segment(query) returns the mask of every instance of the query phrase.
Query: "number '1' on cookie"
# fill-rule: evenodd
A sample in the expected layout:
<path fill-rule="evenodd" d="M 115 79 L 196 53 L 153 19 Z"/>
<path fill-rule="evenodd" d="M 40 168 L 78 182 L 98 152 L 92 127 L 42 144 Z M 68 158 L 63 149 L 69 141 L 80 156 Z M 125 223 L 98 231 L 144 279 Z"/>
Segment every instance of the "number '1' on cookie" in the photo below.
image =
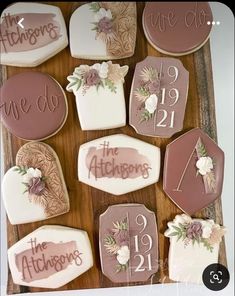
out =
<path fill-rule="evenodd" d="M 149 277 L 158 271 L 158 240 L 156 218 L 154 213 L 141 204 L 121 204 L 111 206 L 100 216 L 99 233 L 100 255 L 102 271 L 112 282 L 120 283 L 121 282 L 140 282 L 147 281 Z"/>
<path fill-rule="evenodd" d="M 155 137 L 161 137 L 168 138 L 183 128 L 184 117 L 188 94 L 189 74 L 187 70 L 184 67 L 180 60 L 172 58 L 167 58 L 151 57 L 149 56 L 141 62 L 137 63 L 135 70 L 131 88 L 129 116 L 130 125 L 140 134 Z"/>

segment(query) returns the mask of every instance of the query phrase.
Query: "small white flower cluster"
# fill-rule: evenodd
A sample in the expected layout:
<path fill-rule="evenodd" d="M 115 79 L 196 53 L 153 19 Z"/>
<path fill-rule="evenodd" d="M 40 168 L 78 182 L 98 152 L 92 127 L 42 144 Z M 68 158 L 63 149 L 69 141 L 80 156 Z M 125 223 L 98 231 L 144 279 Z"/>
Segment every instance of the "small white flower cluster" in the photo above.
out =
<path fill-rule="evenodd" d="M 155 111 L 157 107 L 158 102 L 158 98 L 156 94 L 151 94 L 145 102 L 145 109 L 151 114 L 153 114 Z"/>
<path fill-rule="evenodd" d="M 36 168 L 37 169 L 32 168 L 28 168 L 25 175 L 23 177 L 23 182 L 25 183 L 29 183 L 29 181 L 33 178 L 41 178 L 42 176 L 42 174 L 40 170 Z"/>
<path fill-rule="evenodd" d="M 100 8 L 95 14 L 95 21 L 98 22 L 105 17 L 109 19 L 112 19 L 112 14 L 110 10 L 109 9 L 107 10 L 103 8 Z"/>
<path fill-rule="evenodd" d="M 208 173 L 210 173 L 213 168 L 213 162 L 211 158 L 212 157 L 206 156 L 202 157 L 200 157 L 196 163 L 196 167 L 198 168 L 198 172 L 202 175 L 204 176 L 205 175 Z"/>
<path fill-rule="evenodd" d="M 117 261 L 122 265 L 126 265 L 128 262 L 130 258 L 130 251 L 128 246 L 124 245 L 125 246 L 121 246 L 121 247 L 117 252 Z"/>

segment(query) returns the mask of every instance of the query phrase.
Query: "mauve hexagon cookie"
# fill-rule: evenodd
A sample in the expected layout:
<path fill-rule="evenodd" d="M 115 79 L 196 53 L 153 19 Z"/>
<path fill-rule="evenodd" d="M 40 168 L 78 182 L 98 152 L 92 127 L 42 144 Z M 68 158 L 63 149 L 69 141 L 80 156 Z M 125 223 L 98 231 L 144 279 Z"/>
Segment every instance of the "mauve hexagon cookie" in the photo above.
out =
<path fill-rule="evenodd" d="M 199 128 L 195 128 L 187 132 L 169 144 L 167 145 L 164 164 L 164 169 L 163 188 L 166 193 L 178 207 L 182 209 L 186 213 L 190 215 L 209 205 L 221 196 L 223 183 L 224 167 L 224 153 L 212 139 Z"/>

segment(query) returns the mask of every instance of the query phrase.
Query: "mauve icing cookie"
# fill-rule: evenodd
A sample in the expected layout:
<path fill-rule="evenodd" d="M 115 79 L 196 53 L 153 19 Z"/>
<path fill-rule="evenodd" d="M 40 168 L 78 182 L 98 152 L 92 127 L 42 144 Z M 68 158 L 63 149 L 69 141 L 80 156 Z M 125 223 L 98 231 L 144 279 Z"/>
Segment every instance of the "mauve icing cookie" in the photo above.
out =
<path fill-rule="evenodd" d="M 68 44 L 67 32 L 63 16 L 60 9 L 55 6 L 37 3 L 32 3 L 18 2 L 7 7 L 2 13 L 0 21 L 0 40 L 1 64 L 6 65 L 24 67 L 35 67 L 55 55 L 67 46 Z M 17 23 L 22 19 L 21 26 Z"/>
<path fill-rule="evenodd" d="M 8 260 L 14 284 L 25 286 L 45 288 L 56 289 L 66 284 L 81 275 L 93 266 L 93 257 L 89 238 L 86 231 L 76 229 L 62 226 L 52 225 L 44 225 L 26 236 L 8 249 Z"/>
<path fill-rule="evenodd" d="M 137 28 L 137 19 L 136 2 L 92 2 L 79 6 L 71 16 L 69 29 L 70 33 L 70 48 L 72 57 L 78 58 L 98 60 L 115 59 L 127 58 L 134 54 Z"/>
<path fill-rule="evenodd" d="M 146 281 L 154 274 L 158 271 L 158 238 L 156 218 L 154 213 L 141 204 L 120 204 L 111 206 L 100 216 L 99 231 L 99 242 L 101 266 L 103 274 L 113 282 L 119 283 L 140 282 Z"/>
<path fill-rule="evenodd" d="M 194 52 L 204 45 L 208 39 L 211 31 L 213 18 L 212 12 L 208 2 L 169 2 L 147 2 L 144 10 L 142 19 L 144 32 L 147 39 L 154 48 L 163 53 L 178 56 L 188 54 Z"/>
<path fill-rule="evenodd" d="M 208 265 L 218 263 L 219 247 L 221 241 L 226 231 L 225 227 L 215 224 L 214 220 L 192 218 L 187 215 L 183 214 L 181 215 L 177 215 L 174 220 L 168 223 L 168 228 L 165 232 L 164 235 L 170 239 L 169 258 L 168 257 L 169 278 L 174 281 L 202 284 L 203 283 L 202 278 L 203 272 Z"/>
<path fill-rule="evenodd" d="M 126 135 L 120 134 L 107 136 L 86 143 L 80 146 L 78 158 L 78 179 L 82 182 L 96 188 L 115 195 L 120 195 L 146 187 L 157 182 L 159 178 L 160 168 L 160 149 L 157 147 Z"/>
<path fill-rule="evenodd" d="M 164 58 L 147 56 L 143 61 L 136 64 L 130 95 L 129 121 L 131 126 L 135 129 L 137 133 L 148 136 L 168 138 L 183 128 L 184 117 L 188 94 L 189 74 L 180 60 L 173 58 Z"/>
<path fill-rule="evenodd" d="M 118 64 L 114 64 L 110 61 L 107 62 L 97 63 L 91 66 L 83 65 L 76 67 L 72 75 L 68 76 L 69 83 L 66 89 L 70 92 L 73 92 L 76 98 L 76 105 L 80 123 L 82 130 L 97 130 L 121 127 L 126 125 L 126 110 L 123 83 L 124 85 L 124 79 L 128 71 L 128 66 L 121 66 Z"/>
<path fill-rule="evenodd" d="M 21 147 L 17 153 L 16 158 L 16 165 L 9 169 L 5 174 L 2 181 L 2 196 L 6 211 L 11 224 L 19 224 L 33 222 L 42 220 L 57 216 L 68 212 L 70 207 L 68 194 L 60 163 L 56 153 L 49 145 L 38 142 L 30 142 Z"/>
<path fill-rule="evenodd" d="M 212 203 L 219 197 L 221 196 L 223 183 L 224 167 L 224 153 L 210 137 L 197 127 L 187 132 L 169 144 L 167 145 L 164 164 L 163 188 L 166 193 L 178 207 L 182 209 L 187 214 L 191 215 Z"/>
<path fill-rule="evenodd" d="M 15 75 L 6 80 L 0 90 L 0 109 L 1 119 L 6 128 L 14 135 L 25 140 L 40 140 L 45 139 L 57 133 L 62 127 L 66 121 L 68 110 L 66 96 L 62 88 L 56 80 L 49 75 L 39 72 L 24 72 Z"/>

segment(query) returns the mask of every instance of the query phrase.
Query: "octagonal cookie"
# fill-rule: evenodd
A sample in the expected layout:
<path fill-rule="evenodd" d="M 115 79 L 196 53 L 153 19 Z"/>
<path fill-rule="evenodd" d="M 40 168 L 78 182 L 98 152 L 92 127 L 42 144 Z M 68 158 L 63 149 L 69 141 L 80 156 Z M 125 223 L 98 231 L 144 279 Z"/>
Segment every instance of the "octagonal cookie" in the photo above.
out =
<path fill-rule="evenodd" d="M 0 21 L 0 40 L 1 64 L 10 66 L 29 67 L 33 67 L 37 66 L 46 60 L 52 57 L 65 48 L 68 44 L 67 32 L 63 16 L 60 9 L 56 6 L 30 2 L 31 3 L 21 2 L 17 2 L 7 7 L 2 13 Z M 21 25 L 17 24 L 22 19 Z"/>
<path fill-rule="evenodd" d="M 212 27 L 213 15 L 210 6 L 208 2 L 170 2 L 166 1 L 160 2 L 147 2 L 144 10 L 142 19 L 144 32 L 147 39 L 154 48 L 163 53 L 178 56 L 185 55 L 196 51 L 206 43 L 209 37 Z"/>
<path fill-rule="evenodd" d="M 183 128 L 184 117 L 188 94 L 189 74 L 187 70 L 184 67 L 180 60 L 172 58 L 149 57 L 149 56 L 142 61 L 136 64 L 130 95 L 129 122 L 131 126 L 135 129 L 137 133 L 148 136 L 168 138 Z"/>
<path fill-rule="evenodd" d="M 70 207 L 68 194 L 61 167 L 59 160 L 54 150 L 46 144 L 38 142 L 32 142 L 26 144 L 19 149 L 16 158 L 16 166 L 9 169 L 3 177 L 2 186 L 2 196 L 6 211 L 11 224 L 19 224 L 33 222 L 42 220 L 57 216 L 68 212 Z"/>
<path fill-rule="evenodd" d="M 100 256 L 102 271 L 110 280 L 117 283 L 130 282 L 143 282 L 148 280 L 152 275 L 158 271 L 158 240 L 156 218 L 154 213 L 141 204 L 121 204 L 111 206 L 100 216 L 99 233 Z"/>
<path fill-rule="evenodd" d="M 50 225 L 46 225 L 37 229 L 25 237 L 8 249 L 8 260 L 14 284 L 26 286 L 56 289 L 66 284 L 82 274 L 93 266 L 93 257 L 90 242 L 87 233 L 84 231 L 62 226 Z"/>
<path fill-rule="evenodd" d="M 198 128 L 195 128 L 184 134 L 169 144 L 167 145 L 164 164 L 164 169 L 163 188 L 166 193 L 178 207 L 182 209 L 186 213 L 190 215 L 198 211 L 207 206 L 221 196 L 223 183 L 224 167 L 224 153 L 211 138 Z"/>
<path fill-rule="evenodd" d="M 70 33 L 70 48 L 72 57 L 85 59 L 102 60 L 118 59 L 130 57 L 134 54 L 137 28 L 137 21 L 136 2 L 92 2 L 79 6 L 71 16 L 69 29 Z"/>
<path fill-rule="evenodd" d="M 26 140 L 42 140 L 54 135 L 62 128 L 67 118 L 68 111 L 67 100 L 65 93 L 59 83 L 53 78 L 47 74 L 39 72 L 22 72 L 11 77 L 4 82 L 0 90 L 0 109 L 1 119 L 3 123 L 10 132 L 16 136 Z"/>
<path fill-rule="evenodd" d="M 143 188 L 158 181 L 160 169 L 160 149 L 157 147 L 126 135 L 118 134 L 101 138 L 100 138 L 84 144 L 80 146 L 78 158 L 78 179 L 82 182 L 96 188 L 115 195 L 119 195 Z"/>

